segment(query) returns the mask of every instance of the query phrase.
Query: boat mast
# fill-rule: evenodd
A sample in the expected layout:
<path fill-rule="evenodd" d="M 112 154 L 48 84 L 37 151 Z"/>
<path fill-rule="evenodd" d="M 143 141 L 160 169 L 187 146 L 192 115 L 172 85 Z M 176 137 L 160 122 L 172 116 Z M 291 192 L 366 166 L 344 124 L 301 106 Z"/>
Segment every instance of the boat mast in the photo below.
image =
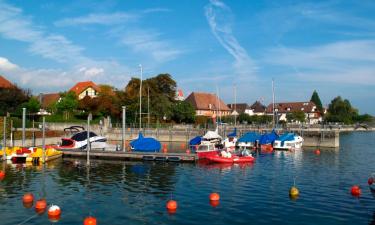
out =
<path fill-rule="evenodd" d="M 150 128 L 150 105 L 149 90 L 149 86 L 148 88 L 148 128 Z"/>
<path fill-rule="evenodd" d="M 272 122 L 273 124 L 273 128 L 275 128 L 275 100 L 274 85 L 274 80 L 272 77 L 272 104 L 273 114 L 273 118 Z"/>
<path fill-rule="evenodd" d="M 236 118 L 237 120 L 236 116 L 237 118 L 236 104 L 237 104 L 236 101 L 236 84 L 234 84 L 234 118 L 235 128 L 236 126 Z"/>
<path fill-rule="evenodd" d="M 139 64 L 140 70 L 140 90 L 139 99 L 140 103 L 139 110 L 139 129 L 141 132 L 142 127 L 141 125 L 142 121 L 141 123 L 142 111 L 141 113 L 142 101 L 141 99 L 142 95 L 142 85 L 143 69 L 141 64 Z"/>

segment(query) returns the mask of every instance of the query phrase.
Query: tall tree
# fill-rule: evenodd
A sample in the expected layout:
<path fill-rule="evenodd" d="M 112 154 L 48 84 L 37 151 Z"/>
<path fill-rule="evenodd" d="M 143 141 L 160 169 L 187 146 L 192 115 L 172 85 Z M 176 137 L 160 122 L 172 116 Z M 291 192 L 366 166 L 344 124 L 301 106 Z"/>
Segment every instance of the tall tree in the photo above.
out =
<path fill-rule="evenodd" d="M 182 101 L 178 101 L 173 105 L 172 112 L 172 119 L 176 122 L 180 123 L 182 122 L 189 123 L 193 123 L 195 118 L 195 110 L 193 106 L 188 102 Z"/>
<path fill-rule="evenodd" d="M 315 103 L 315 106 L 316 104 L 318 111 L 319 109 L 319 112 L 323 113 L 323 107 L 319 96 L 316 90 L 314 90 L 313 95 L 312 93 L 311 99 L 310 101 Z"/>
<path fill-rule="evenodd" d="M 348 99 L 343 100 L 339 95 L 338 97 L 334 98 L 329 105 L 328 110 L 328 114 L 325 119 L 329 122 L 342 122 L 346 124 L 349 124 L 353 123 L 353 118 L 355 118 L 358 114 L 358 110 L 352 107 Z"/>
<path fill-rule="evenodd" d="M 68 93 L 63 93 L 62 92 L 60 101 L 57 102 L 55 106 L 58 112 L 63 113 L 66 120 L 70 119 L 71 113 L 76 109 L 77 109 L 79 103 L 76 95 L 74 92 L 66 92 Z"/>
<path fill-rule="evenodd" d="M 28 90 L 24 90 L 16 86 L 9 88 L 0 88 L 0 114 L 5 116 L 6 112 L 15 112 L 19 106 L 23 103 L 27 102 L 30 98 L 30 91 Z"/>

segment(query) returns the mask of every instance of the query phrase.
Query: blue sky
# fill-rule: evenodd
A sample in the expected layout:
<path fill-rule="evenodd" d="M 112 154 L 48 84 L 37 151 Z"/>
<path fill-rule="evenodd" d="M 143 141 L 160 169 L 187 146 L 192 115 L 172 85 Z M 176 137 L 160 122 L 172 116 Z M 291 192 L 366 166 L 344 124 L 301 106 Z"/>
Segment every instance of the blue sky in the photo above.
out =
<path fill-rule="evenodd" d="M 92 80 L 99 84 L 109 84 L 121 89 L 125 87 L 130 78 L 139 75 L 139 63 L 144 67 L 144 79 L 161 73 L 170 73 L 187 96 L 191 91 L 218 92 L 221 98 L 228 103 L 234 102 L 234 88 L 237 93 L 237 102 L 253 103 L 257 99 L 268 105 L 272 99 L 271 80 L 275 80 L 276 101 L 308 101 L 313 91 L 317 90 L 324 105 L 328 105 L 333 98 L 339 95 L 348 100 L 363 113 L 375 114 L 375 91 L 375 4 L 373 0 L 351 1 L 276 1 L 220 0 L 141 1 L 111 1 L 72 0 L 48 1 L 0 0 L 0 74 L 22 87 L 32 89 L 34 93 L 65 91 L 79 81 Z"/>

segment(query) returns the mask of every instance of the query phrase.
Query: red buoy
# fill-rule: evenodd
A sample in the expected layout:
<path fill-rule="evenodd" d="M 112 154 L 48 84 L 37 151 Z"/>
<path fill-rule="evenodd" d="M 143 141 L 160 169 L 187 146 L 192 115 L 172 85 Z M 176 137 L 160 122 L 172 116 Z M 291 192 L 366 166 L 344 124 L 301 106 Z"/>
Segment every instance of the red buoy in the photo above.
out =
<path fill-rule="evenodd" d="M 90 217 L 86 217 L 84 221 L 84 225 L 96 225 L 97 223 L 97 221 L 95 217 L 89 216 Z"/>
<path fill-rule="evenodd" d="M 164 143 L 163 146 L 163 150 L 162 148 L 163 153 L 167 153 L 168 149 L 167 151 L 167 144 Z"/>
<path fill-rule="evenodd" d="M 320 155 L 320 153 L 321 153 L 319 149 L 316 149 L 315 152 L 316 155 Z"/>
<path fill-rule="evenodd" d="M 57 206 L 57 205 L 53 205 L 49 207 L 48 212 L 48 217 L 51 222 L 57 222 L 61 217 L 61 211 L 60 207 Z"/>
<path fill-rule="evenodd" d="M 41 200 L 37 200 L 35 205 L 35 209 L 37 213 L 44 213 L 46 209 L 47 205 L 47 203 L 45 199 L 39 199 Z"/>
<path fill-rule="evenodd" d="M 0 170 L 0 180 L 3 180 L 4 179 L 6 174 L 5 173 L 4 171 Z"/>
<path fill-rule="evenodd" d="M 368 180 L 368 184 L 371 185 L 374 183 L 374 178 L 372 177 L 371 176 Z"/>
<path fill-rule="evenodd" d="M 166 207 L 168 210 L 168 212 L 172 213 L 176 212 L 178 205 L 176 201 L 174 200 L 169 200 L 166 205 Z"/>
<path fill-rule="evenodd" d="M 22 201 L 23 199 L 23 203 L 33 203 L 34 197 L 32 193 L 27 193 L 25 194 L 24 195 Z"/>
<path fill-rule="evenodd" d="M 210 201 L 210 205 L 213 207 L 217 207 L 220 203 L 220 201 Z"/>
<path fill-rule="evenodd" d="M 359 186 L 355 185 L 353 186 L 352 186 L 351 190 L 351 194 L 354 196 L 359 197 L 361 194 L 361 188 L 360 190 Z"/>
<path fill-rule="evenodd" d="M 185 143 L 181 143 L 181 149 L 184 149 L 185 147 Z"/>
<path fill-rule="evenodd" d="M 211 193 L 209 196 L 210 201 L 219 201 L 220 199 L 220 195 L 219 194 L 214 192 L 215 193 Z"/>

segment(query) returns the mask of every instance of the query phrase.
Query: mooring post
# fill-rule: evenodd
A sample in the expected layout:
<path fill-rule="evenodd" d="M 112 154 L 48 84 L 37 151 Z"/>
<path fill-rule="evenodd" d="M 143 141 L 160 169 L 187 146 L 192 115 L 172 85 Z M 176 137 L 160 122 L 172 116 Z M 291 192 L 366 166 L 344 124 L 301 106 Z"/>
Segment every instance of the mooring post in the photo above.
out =
<path fill-rule="evenodd" d="M 3 125 L 3 160 L 6 160 L 6 116 L 4 116 Z"/>
<path fill-rule="evenodd" d="M 10 120 L 10 137 L 11 147 L 14 147 L 13 130 L 13 120 Z"/>
<path fill-rule="evenodd" d="M 90 164 L 90 152 L 91 148 L 90 143 L 90 120 L 92 119 L 92 115 L 90 112 L 87 119 L 87 166 L 91 165 Z"/>
<path fill-rule="evenodd" d="M 126 149 L 126 106 L 122 106 L 122 149 L 125 153 Z"/>
<path fill-rule="evenodd" d="M 46 161 L 46 154 L 45 139 L 45 116 L 43 116 L 42 119 L 42 142 L 43 158 L 43 163 L 47 162 Z"/>
<path fill-rule="evenodd" d="M 22 147 L 25 147 L 25 131 L 26 115 L 26 108 L 22 108 L 23 112 L 22 110 Z"/>
<path fill-rule="evenodd" d="M 35 123 L 34 118 L 32 122 L 32 127 L 33 131 L 32 132 L 32 146 L 35 146 L 36 145 L 35 140 L 35 130 L 34 132 Z"/>

